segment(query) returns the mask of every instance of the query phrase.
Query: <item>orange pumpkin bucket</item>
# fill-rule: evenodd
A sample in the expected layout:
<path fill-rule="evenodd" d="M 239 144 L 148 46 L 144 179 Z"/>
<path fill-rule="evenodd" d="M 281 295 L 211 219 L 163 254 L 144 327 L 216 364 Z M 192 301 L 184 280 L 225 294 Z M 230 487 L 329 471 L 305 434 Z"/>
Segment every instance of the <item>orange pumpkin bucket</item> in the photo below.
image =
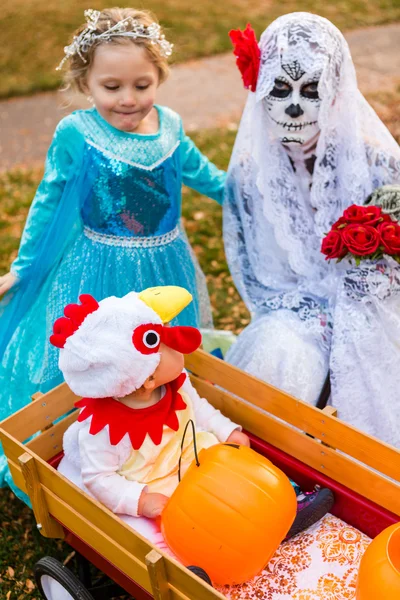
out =
<path fill-rule="evenodd" d="M 356 600 L 400 600 L 400 523 L 397 523 L 381 532 L 371 543 L 367 549 L 361 561 L 357 584 Z"/>
<path fill-rule="evenodd" d="M 259 573 L 268 562 L 287 533 L 295 518 L 297 505 L 295 492 L 287 476 L 267 459 L 247 447 L 227 444 L 219 444 L 199 452 L 200 465 L 192 464 L 170 499 L 162 514 L 161 528 L 166 541 L 170 548 L 185 565 L 195 565 L 204 569 L 214 583 L 221 584 L 243 583 Z"/>

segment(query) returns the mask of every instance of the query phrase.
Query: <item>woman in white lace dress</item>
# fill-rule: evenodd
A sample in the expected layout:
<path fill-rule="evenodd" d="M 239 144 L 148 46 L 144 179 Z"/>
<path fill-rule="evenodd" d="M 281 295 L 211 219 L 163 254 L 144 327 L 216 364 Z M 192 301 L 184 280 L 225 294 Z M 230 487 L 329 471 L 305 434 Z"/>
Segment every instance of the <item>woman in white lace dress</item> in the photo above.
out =
<path fill-rule="evenodd" d="M 229 169 L 224 210 L 224 237 L 227 259 L 233 278 L 252 316 L 251 323 L 239 336 L 226 358 L 229 362 L 308 402 L 315 404 L 329 371 L 332 336 L 335 332 L 335 299 L 338 286 L 344 275 L 337 265 L 327 263 L 320 251 L 321 240 L 346 207 L 352 204 L 362 204 L 373 190 L 387 183 L 400 182 L 400 151 L 394 139 L 358 90 L 355 72 L 348 45 L 339 30 L 326 19 L 306 13 L 293 13 L 276 19 L 264 32 L 259 43 L 260 63 L 255 91 L 250 92 L 240 126 Z M 358 347 L 340 342 L 335 356 L 335 371 L 351 365 L 357 371 Z M 364 400 L 355 389 L 352 397 L 346 401 L 355 405 L 359 411 Z M 333 373 L 334 386 L 333 403 L 335 403 L 335 373 Z"/>

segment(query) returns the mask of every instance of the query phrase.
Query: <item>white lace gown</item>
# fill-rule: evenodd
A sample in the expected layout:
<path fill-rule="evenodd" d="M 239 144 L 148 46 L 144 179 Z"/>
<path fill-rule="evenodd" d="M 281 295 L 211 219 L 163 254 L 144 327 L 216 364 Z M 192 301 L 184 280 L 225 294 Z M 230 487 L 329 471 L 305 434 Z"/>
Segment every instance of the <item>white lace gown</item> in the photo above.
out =
<path fill-rule="evenodd" d="M 354 68 L 347 44 L 340 32 L 326 19 L 305 13 L 294 13 L 279 18 L 267 28 L 260 40 L 261 63 L 256 92 L 250 92 L 240 126 L 229 169 L 224 208 L 224 240 L 227 259 L 234 281 L 252 316 L 251 324 L 241 333 L 227 355 L 229 362 L 305 401 L 315 404 L 330 369 L 333 386 L 332 403 L 338 407 L 339 417 L 366 431 L 400 447 L 398 408 L 400 401 L 394 391 L 400 382 L 395 364 L 400 361 L 400 350 L 394 324 L 392 338 L 381 339 L 380 334 L 400 313 L 395 299 L 375 297 L 361 302 L 349 298 L 343 291 L 349 280 L 344 269 L 325 261 L 320 249 L 323 237 L 348 206 L 363 203 L 373 190 L 387 183 L 400 182 L 400 152 L 396 142 L 358 90 Z M 263 101 L 272 89 L 281 64 L 299 61 L 305 71 L 320 71 L 318 90 L 320 98 L 318 121 L 320 131 L 316 146 L 293 153 L 272 135 L 270 121 Z M 313 156 L 313 169 L 309 165 L 310 152 Z M 378 348 L 374 355 L 370 349 L 374 345 Z"/>
<path fill-rule="evenodd" d="M 376 264 L 366 263 L 359 267 L 349 268 L 340 279 L 334 317 L 334 325 L 330 358 L 332 393 L 333 402 L 338 411 L 340 418 L 400 449 L 400 266 L 390 257 Z"/>

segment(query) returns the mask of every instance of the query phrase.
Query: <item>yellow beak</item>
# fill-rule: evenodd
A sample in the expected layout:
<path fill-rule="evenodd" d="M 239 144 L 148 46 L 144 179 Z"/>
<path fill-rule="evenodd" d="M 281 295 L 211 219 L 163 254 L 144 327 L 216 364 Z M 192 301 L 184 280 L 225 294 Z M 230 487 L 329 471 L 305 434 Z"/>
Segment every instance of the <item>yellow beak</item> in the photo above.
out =
<path fill-rule="evenodd" d="M 164 323 L 168 323 L 182 311 L 192 300 L 192 295 L 184 288 L 176 286 L 160 286 L 146 289 L 138 295 L 141 300 L 158 314 Z"/>

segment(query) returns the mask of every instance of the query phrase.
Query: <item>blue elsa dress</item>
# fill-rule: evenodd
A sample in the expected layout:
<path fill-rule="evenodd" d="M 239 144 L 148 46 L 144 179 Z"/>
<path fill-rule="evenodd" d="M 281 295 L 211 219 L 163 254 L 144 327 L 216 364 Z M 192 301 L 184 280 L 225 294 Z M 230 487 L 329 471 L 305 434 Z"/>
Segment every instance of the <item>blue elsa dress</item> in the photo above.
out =
<path fill-rule="evenodd" d="M 181 225 L 181 187 L 183 183 L 222 203 L 225 174 L 208 161 L 184 133 L 180 117 L 168 108 L 156 106 L 159 117 L 159 131 L 154 134 L 131 134 L 116 129 L 107 123 L 95 109 L 74 112 L 59 123 L 47 156 L 44 176 L 32 204 L 22 238 L 18 256 L 10 269 L 18 278 L 18 284 L 12 288 L 0 305 L 0 421 L 27 404 L 35 391 L 45 392 L 64 381 L 58 367 L 58 350 L 49 344 L 53 322 L 62 315 L 65 304 L 77 302 L 79 294 L 89 293 L 99 300 L 111 295 L 120 296 L 156 285 L 178 285 L 188 289 L 193 296 L 193 302 L 175 319 L 174 324 L 210 327 L 212 323 L 209 301 L 205 280 Z M 0 485 L 7 483 L 21 496 L 13 484 L 4 455 L 0 453 Z"/>

